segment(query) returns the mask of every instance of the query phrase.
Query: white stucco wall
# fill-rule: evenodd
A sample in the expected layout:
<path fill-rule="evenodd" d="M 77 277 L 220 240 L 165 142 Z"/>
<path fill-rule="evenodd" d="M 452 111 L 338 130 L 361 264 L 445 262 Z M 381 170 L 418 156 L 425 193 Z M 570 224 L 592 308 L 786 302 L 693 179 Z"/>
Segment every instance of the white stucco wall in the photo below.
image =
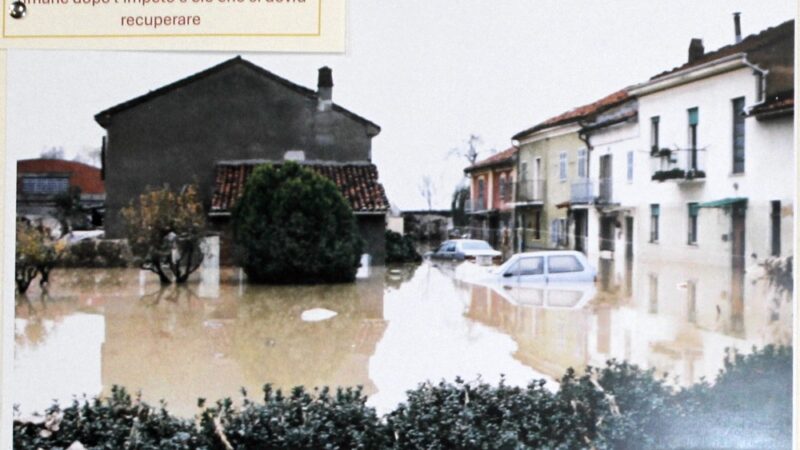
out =
<path fill-rule="evenodd" d="M 687 245 L 688 202 L 700 203 L 731 197 L 748 197 L 746 221 L 746 256 L 755 255 L 759 261 L 770 254 L 770 201 L 780 200 L 785 214 L 782 226 L 782 255 L 793 254 L 792 228 L 794 184 L 794 161 L 792 119 L 788 118 L 760 121 L 750 117 L 745 120 L 745 173 L 732 174 L 733 99 L 744 96 L 747 107 L 755 104 L 756 84 L 752 69 L 742 68 L 640 97 L 639 102 L 639 121 L 641 125 L 637 155 L 650 153 L 650 117 L 660 116 L 660 147 L 688 148 L 688 109 L 694 107 L 699 109 L 698 147 L 704 149 L 705 179 L 690 182 L 671 180 L 660 182 L 651 181 L 649 176 L 640 176 L 642 172 L 652 173 L 649 160 L 637 165 L 630 200 L 637 206 L 638 218 L 636 246 L 638 254 L 644 259 L 681 261 L 685 262 L 730 264 L 730 243 L 721 237 L 730 232 L 730 215 L 721 209 L 700 209 L 698 245 Z M 656 202 L 661 208 L 659 244 L 649 243 L 649 206 Z"/>

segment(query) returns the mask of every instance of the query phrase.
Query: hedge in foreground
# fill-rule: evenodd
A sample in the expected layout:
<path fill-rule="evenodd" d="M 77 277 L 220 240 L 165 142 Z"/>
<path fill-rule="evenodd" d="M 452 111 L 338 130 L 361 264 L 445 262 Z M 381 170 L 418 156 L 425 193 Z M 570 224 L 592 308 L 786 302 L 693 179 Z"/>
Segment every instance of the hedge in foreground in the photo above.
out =
<path fill-rule="evenodd" d="M 510 387 L 501 381 L 497 386 L 481 382 L 426 383 L 409 392 L 407 400 L 382 419 L 368 406 L 360 389 L 317 390 L 309 392 L 299 386 L 286 395 L 268 385 L 264 389 L 263 402 L 254 402 L 246 397 L 239 408 L 229 398 L 203 409 L 195 421 L 172 417 L 162 408 L 153 408 L 131 397 L 121 388 L 113 388 L 111 397 L 65 408 L 51 407 L 43 423 L 14 422 L 14 449 L 66 448 L 78 441 L 86 448 L 187 449 L 502 449 L 536 449 L 719 448 L 736 447 L 741 443 L 733 428 L 745 423 L 749 442 L 760 448 L 781 448 L 791 446 L 791 411 L 792 348 L 768 346 L 747 356 L 734 354 L 712 386 L 704 382 L 676 391 L 666 385 L 665 379 L 628 363 L 611 361 L 603 368 L 588 368 L 582 376 L 570 370 L 562 377 L 559 392 L 551 393 L 540 380 L 525 387 Z"/>

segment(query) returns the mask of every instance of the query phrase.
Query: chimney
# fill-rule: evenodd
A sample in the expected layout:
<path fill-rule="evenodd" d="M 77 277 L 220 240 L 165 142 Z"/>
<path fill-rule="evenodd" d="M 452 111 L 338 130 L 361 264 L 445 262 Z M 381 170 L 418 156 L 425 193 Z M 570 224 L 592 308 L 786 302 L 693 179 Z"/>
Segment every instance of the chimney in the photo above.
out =
<path fill-rule="evenodd" d="M 741 27 L 740 12 L 734 12 L 733 14 L 734 18 L 735 38 L 735 43 L 737 43 L 741 42 L 742 38 Z"/>
<path fill-rule="evenodd" d="M 701 39 L 697 38 L 693 38 L 690 43 L 688 54 L 688 62 L 691 63 L 701 58 L 704 54 L 704 47 Z"/>
<path fill-rule="evenodd" d="M 318 109 L 321 111 L 325 111 L 329 110 L 332 104 L 332 87 L 333 89 L 332 71 L 329 67 L 325 66 L 319 69 L 318 82 Z"/>

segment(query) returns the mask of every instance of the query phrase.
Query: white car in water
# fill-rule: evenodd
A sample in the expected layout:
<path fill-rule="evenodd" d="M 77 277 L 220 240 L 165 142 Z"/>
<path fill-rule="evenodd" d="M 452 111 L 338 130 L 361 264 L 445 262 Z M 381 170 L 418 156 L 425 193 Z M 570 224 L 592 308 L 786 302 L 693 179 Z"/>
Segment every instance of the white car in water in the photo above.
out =
<path fill-rule="evenodd" d="M 456 271 L 456 278 L 468 282 L 480 284 L 493 283 L 499 283 L 504 285 L 515 284 L 538 284 L 559 282 L 580 283 L 586 282 L 590 283 L 596 280 L 596 271 L 581 252 L 573 251 L 538 251 L 515 254 L 499 267 L 489 269 L 472 265 L 462 265 Z"/>

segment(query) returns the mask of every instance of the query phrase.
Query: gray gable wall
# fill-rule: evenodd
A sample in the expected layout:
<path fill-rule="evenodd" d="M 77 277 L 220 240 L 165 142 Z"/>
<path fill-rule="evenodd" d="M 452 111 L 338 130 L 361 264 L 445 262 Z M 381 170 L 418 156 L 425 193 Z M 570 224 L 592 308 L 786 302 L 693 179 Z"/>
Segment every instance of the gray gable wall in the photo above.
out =
<path fill-rule="evenodd" d="M 249 63 L 233 61 L 222 68 L 184 83 L 180 82 L 140 101 L 132 100 L 128 106 L 111 108 L 113 112 L 101 121 L 107 130 L 107 140 L 104 163 L 107 198 L 106 235 L 110 238 L 121 237 L 123 231 L 120 210 L 149 187 L 169 186 L 175 188 L 190 183 L 197 183 L 205 205 L 209 206 L 213 187 L 215 161 L 253 159 L 281 160 L 287 150 L 304 150 L 306 159 L 347 162 L 371 161 L 371 139 L 379 130 L 375 125 L 337 107 L 323 111 L 318 110 L 316 95 L 311 91 L 266 76 Z"/>

